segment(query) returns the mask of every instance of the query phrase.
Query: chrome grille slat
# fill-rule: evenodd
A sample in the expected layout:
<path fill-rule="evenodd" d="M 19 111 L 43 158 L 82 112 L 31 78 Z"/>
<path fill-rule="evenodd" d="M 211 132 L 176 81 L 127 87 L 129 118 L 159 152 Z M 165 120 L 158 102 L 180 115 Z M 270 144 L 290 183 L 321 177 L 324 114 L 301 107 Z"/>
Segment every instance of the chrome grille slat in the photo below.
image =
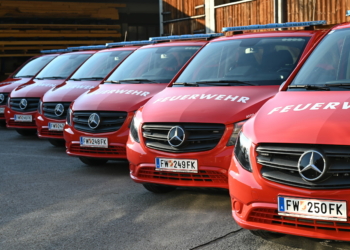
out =
<path fill-rule="evenodd" d="M 71 103 L 69 102 L 62 102 L 52 103 L 44 102 L 43 105 L 43 113 L 45 117 L 57 120 L 65 120 L 67 115 L 67 110 L 68 110 Z M 62 104 L 64 107 L 64 111 L 62 115 L 61 116 L 57 116 L 55 113 L 55 109 L 58 104 Z"/>
<path fill-rule="evenodd" d="M 29 112 L 37 111 L 40 98 L 11 98 L 10 101 L 10 106 L 12 110 L 22 112 L 22 113 Z M 20 109 L 19 105 L 22 99 L 26 99 L 27 101 L 27 106 L 24 110 Z"/>

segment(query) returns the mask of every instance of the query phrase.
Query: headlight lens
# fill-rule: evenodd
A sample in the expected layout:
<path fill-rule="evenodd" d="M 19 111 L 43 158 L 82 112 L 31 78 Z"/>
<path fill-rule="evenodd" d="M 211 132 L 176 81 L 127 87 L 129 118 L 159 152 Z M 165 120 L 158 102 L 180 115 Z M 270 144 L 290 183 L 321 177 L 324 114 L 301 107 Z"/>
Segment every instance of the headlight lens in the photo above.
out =
<path fill-rule="evenodd" d="M 246 170 L 252 172 L 251 164 L 250 159 L 250 150 L 252 143 L 252 141 L 248 138 L 245 136 L 243 132 L 240 133 L 235 146 L 234 151 L 235 156 L 242 167 Z"/>
<path fill-rule="evenodd" d="M 139 144 L 140 142 L 138 131 L 138 128 L 140 124 L 139 120 L 135 117 L 137 116 L 135 115 L 132 120 L 129 127 L 130 127 L 130 135 L 134 141 L 138 142 Z"/>
<path fill-rule="evenodd" d="M 237 140 L 237 138 L 242 127 L 247 120 L 245 120 L 235 123 L 234 124 L 234 129 L 230 138 L 227 144 L 227 146 L 231 146 L 235 145 L 235 144 Z"/>
<path fill-rule="evenodd" d="M 70 126 L 72 125 L 71 120 L 72 122 L 72 118 L 71 115 L 72 117 L 72 112 L 70 108 L 67 110 L 67 114 L 66 121 L 69 126 Z"/>
<path fill-rule="evenodd" d="M 42 107 L 43 105 L 42 100 L 40 100 L 38 106 L 38 113 L 41 114 L 42 114 Z"/>

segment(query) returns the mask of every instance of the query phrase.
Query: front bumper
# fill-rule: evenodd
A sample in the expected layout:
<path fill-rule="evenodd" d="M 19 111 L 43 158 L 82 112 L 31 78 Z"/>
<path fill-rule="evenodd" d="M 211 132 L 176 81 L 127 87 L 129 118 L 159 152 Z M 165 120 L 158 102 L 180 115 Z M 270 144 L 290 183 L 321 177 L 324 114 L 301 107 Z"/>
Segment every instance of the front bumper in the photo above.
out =
<path fill-rule="evenodd" d="M 66 151 L 68 155 L 72 156 L 76 156 L 96 158 L 115 159 L 126 159 L 126 151 L 125 147 L 127 140 L 129 132 L 129 125 L 133 117 L 133 113 L 130 113 L 126 119 L 122 126 L 118 131 L 105 133 L 88 133 L 81 131 L 77 130 L 72 126 L 66 124 L 64 128 L 63 135 L 66 142 Z M 95 137 L 99 138 L 103 137 L 108 138 L 108 148 L 86 147 L 80 147 L 80 137 Z"/>
<path fill-rule="evenodd" d="M 49 119 L 38 113 L 37 113 L 35 118 L 37 127 L 38 135 L 40 138 L 59 139 L 64 139 L 63 135 L 63 131 L 50 131 L 49 128 L 48 124 L 49 122 L 58 123 L 65 123 L 66 121 L 66 119 L 61 120 L 57 120 Z"/>
<path fill-rule="evenodd" d="M 5 115 L 7 126 L 8 128 L 23 129 L 37 129 L 35 117 L 36 111 L 34 112 L 27 112 L 23 113 L 11 110 L 11 109 L 6 106 L 5 109 Z M 32 115 L 32 122 L 18 122 L 14 121 L 14 115 Z"/>
<path fill-rule="evenodd" d="M 143 138 L 140 138 L 141 143 L 137 143 L 133 139 L 129 137 L 127 145 L 127 155 L 130 165 L 130 175 L 133 180 L 138 183 L 149 183 L 190 187 L 202 187 L 221 188 L 228 189 L 228 170 L 232 156 L 233 146 L 225 146 L 232 132 L 233 127 L 229 127 L 225 132 L 217 146 L 211 150 L 203 152 L 179 153 L 172 153 L 160 151 L 148 148 L 144 145 Z M 155 165 L 155 158 L 157 157 L 176 159 L 197 159 L 198 163 L 198 173 L 187 173 L 164 171 L 157 171 Z"/>
<path fill-rule="evenodd" d="M 346 241 L 350 241 L 350 222 L 349 218 L 350 212 L 350 189 L 332 190 L 312 190 L 293 187 L 275 183 L 264 179 L 260 176 L 257 170 L 256 162 L 252 161 L 253 173 L 247 171 L 241 167 L 237 160 L 233 157 L 229 171 L 229 186 L 232 208 L 232 214 L 236 222 L 242 227 L 251 230 L 266 230 L 280 233 L 296 235 L 306 237 L 325 239 Z M 278 215 L 278 211 L 277 198 L 279 195 L 293 197 L 317 199 L 346 201 L 348 210 L 347 213 L 348 218 L 347 222 L 330 221 L 315 219 L 308 219 Z"/>

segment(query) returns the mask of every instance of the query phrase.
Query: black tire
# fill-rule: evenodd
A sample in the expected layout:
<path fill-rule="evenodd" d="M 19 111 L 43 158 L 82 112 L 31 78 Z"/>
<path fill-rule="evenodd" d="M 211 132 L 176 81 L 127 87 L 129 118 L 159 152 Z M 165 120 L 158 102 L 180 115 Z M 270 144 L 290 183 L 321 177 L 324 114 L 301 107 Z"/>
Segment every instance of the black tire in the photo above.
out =
<path fill-rule="evenodd" d="M 4 120 L 0 120 L 0 127 L 6 127 L 6 121 Z"/>
<path fill-rule="evenodd" d="M 91 166 L 98 166 L 106 164 L 108 161 L 108 159 L 97 158 L 83 157 L 79 157 L 80 160 L 85 164 Z"/>
<path fill-rule="evenodd" d="M 145 189 L 146 189 L 151 192 L 156 193 L 166 193 L 174 191 L 178 187 L 174 186 L 165 185 L 149 183 L 144 183 L 143 185 Z"/>
<path fill-rule="evenodd" d="M 48 139 L 48 140 L 53 146 L 58 147 L 65 147 L 65 140 L 61 139 Z"/>
<path fill-rule="evenodd" d="M 31 129 L 16 129 L 17 133 L 23 136 L 32 136 L 37 135 L 37 130 Z"/>
<path fill-rule="evenodd" d="M 268 231 L 260 230 L 250 230 L 250 232 L 254 235 L 262 238 L 263 239 L 267 240 L 271 240 L 279 238 L 285 236 L 285 234 L 277 233 Z"/>

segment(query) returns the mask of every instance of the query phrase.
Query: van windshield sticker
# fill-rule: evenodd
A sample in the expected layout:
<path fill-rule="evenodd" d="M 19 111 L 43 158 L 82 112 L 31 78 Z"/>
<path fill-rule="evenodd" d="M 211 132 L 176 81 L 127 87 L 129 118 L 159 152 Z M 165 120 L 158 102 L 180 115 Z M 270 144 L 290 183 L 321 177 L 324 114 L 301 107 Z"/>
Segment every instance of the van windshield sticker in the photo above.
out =
<path fill-rule="evenodd" d="M 324 109 L 322 110 L 333 109 L 331 110 L 337 109 L 341 109 L 345 110 L 350 109 L 350 103 L 348 102 L 342 102 L 344 103 L 338 102 L 330 102 L 328 103 L 313 103 L 303 104 L 293 105 L 289 105 L 282 107 L 277 107 L 272 109 L 268 114 L 268 115 L 272 114 L 276 112 L 280 113 L 284 113 L 292 111 L 296 111 L 315 110 L 319 110 Z"/>
<path fill-rule="evenodd" d="M 202 100 L 200 99 L 209 100 L 230 101 L 234 101 L 243 103 L 247 103 L 247 101 L 251 98 L 247 97 L 239 96 L 226 95 L 212 94 L 214 95 L 208 94 L 194 94 L 190 95 L 183 95 L 175 96 L 163 97 L 158 99 L 153 103 L 161 102 L 172 101 L 191 100 Z"/>

